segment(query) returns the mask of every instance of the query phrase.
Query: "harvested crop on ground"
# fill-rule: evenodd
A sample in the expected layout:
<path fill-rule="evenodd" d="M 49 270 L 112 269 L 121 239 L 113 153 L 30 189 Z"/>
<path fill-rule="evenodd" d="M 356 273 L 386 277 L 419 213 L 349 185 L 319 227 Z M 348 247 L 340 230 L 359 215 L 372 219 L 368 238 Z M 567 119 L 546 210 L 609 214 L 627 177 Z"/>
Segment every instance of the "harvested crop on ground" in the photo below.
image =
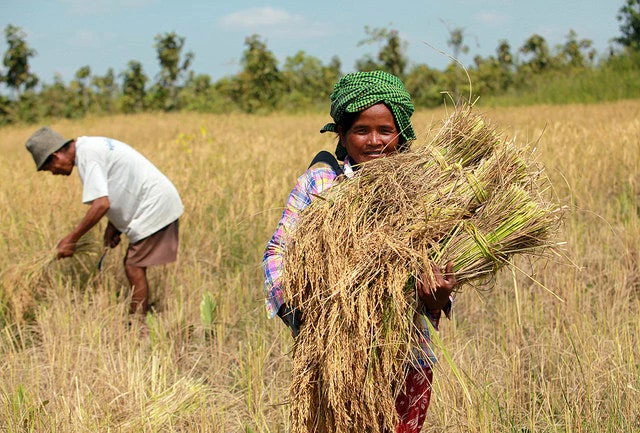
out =
<path fill-rule="evenodd" d="M 489 287 L 497 270 L 506 265 L 514 255 L 546 255 L 557 243 L 554 237 L 562 217 L 561 207 L 550 199 L 549 183 L 532 150 L 527 146 L 505 138 L 471 106 L 456 108 L 430 143 L 416 143 L 415 150 L 363 164 L 354 177 L 339 183 L 315 200 L 304 212 L 287 245 L 284 267 L 285 300 L 303 311 L 304 323 L 294 347 L 290 396 L 292 432 L 310 432 L 393 431 L 398 419 L 394 404 L 407 365 L 412 363 L 419 334 L 413 323 L 419 305 L 414 278 L 432 278 L 430 261 L 442 267 L 453 260 L 459 290 L 480 286 Z"/>
<path fill-rule="evenodd" d="M 56 251 L 49 249 L 43 249 L 26 258 L 14 257 L 14 262 L 0 273 L 0 294 L 5 296 L 6 300 L 0 298 L 0 302 L 8 304 L 8 314 L 15 320 L 20 322 L 31 313 L 36 306 L 39 299 L 45 296 L 47 287 L 54 284 L 57 277 L 56 272 L 60 272 L 60 267 L 56 265 Z M 76 258 L 84 256 L 93 256 L 90 241 L 86 238 L 81 238 L 76 247 Z M 74 260 L 74 262 L 86 268 L 82 260 Z"/>

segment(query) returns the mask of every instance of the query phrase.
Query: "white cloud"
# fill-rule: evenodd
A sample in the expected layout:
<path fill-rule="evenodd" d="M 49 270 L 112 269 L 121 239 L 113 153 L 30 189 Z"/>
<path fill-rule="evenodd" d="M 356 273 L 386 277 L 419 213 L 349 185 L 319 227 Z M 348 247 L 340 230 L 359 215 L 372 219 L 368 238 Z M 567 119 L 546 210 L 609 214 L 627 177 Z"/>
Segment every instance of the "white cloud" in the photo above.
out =
<path fill-rule="evenodd" d="M 247 28 L 264 27 L 270 27 L 292 25 L 302 25 L 305 21 L 303 15 L 291 14 L 284 10 L 280 9 L 276 9 L 269 7 L 262 8 L 253 8 L 233 13 L 224 17 L 220 20 L 221 24 L 226 27 L 243 27 Z"/>
<path fill-rule="evenodd" d="M 79 46 L 92 47 L 99 39 L 97 34 L 91 31 L 87 30 L 77 30 L 75 33 L 71 43 L 74 45 Z"/>
<path fill-rule="evenodd" d="M 78 47 L 89 47 L 89 48 L 97 46 L 106 42 L 112 41 L 116 38 L 114 33 L 97 33 L 93 31 L 89 30 L 79 29 L 80 30 L 75 30 L 72 39 L 67 43 L 71 46 Z"/>
<path fill-rule="evenodd" d="M 327 26 L 321 23 L 311 22 L 302 15 L 290 13 L 286 10 L 269 7 L 252 8 L 236 12 L 223 17 L 219 21 L 222 27 L 232 29 L 240 29 L 266 33 L 273 36 L 279 36 L 305 38 L 324 36 L 329 33 Z"/>
<path fill-rule="evenodd" d="M 143 7 L 154 3 L 157 0 L 59 0 L 60 3 L 68 8 L 69 12 L 78 15 L 95 15 L 107 13 L 116 10 L 129 9 Z"/>
<path fill-rule="evenodd" d="M 510 18 L 506 15 L 498 12 L 482 12 L 477 15 L 477 19 L 481 22 L 485 24 L 492 25 L 502 25 L 508 22 Z"/>

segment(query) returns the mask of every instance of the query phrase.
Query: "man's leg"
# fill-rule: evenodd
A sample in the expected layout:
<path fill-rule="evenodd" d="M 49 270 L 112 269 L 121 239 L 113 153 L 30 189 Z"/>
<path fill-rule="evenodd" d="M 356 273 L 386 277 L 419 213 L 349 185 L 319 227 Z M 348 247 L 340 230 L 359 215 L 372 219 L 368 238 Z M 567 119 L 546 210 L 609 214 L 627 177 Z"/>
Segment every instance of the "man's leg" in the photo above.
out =
<path fill-rule="evenodd" d="M 178 219 L 162 229 L 147 237 L 133 244 L 129 245 L 124 260 L 125 271 L 133 292 L 130 307 L 130 313 L 137 313 L 144 314 L 148 311 L 149 301 L 149 291 L 148 282 L 146 276 L 146 270 L 148 266 L 165 264 L 175 261 L 177 257 L 178 241 Z"/>
<path fill-rule="evenodd" d="M 146 314 L 148 307 L 148 298 L 149 290 L 146 275 L 146 267 L 140 267 L 125 263 L 125 271 L 129 282 L 133 291 L 130 307 L 130 314 L 138 313 L 141 314 Z"/>

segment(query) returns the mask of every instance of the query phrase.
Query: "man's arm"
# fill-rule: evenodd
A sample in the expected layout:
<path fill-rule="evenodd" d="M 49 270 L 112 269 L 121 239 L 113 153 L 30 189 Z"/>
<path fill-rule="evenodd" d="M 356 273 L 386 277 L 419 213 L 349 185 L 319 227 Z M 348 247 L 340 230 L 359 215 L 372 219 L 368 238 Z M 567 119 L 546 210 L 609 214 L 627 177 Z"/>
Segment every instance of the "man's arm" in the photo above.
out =
<path fill-rule="evenodd" d="M 90 207 L 81 221 L 76 228 L 58 243 L 57 247 L 58 251 L 57 258 L 63 258 L 72 256 L 75 252 L 76 244 L 81 237 L 97 224 L 110 208 L 110 202 L 108 196 L 104 196 L 96 199 L 91 203 Z"/>

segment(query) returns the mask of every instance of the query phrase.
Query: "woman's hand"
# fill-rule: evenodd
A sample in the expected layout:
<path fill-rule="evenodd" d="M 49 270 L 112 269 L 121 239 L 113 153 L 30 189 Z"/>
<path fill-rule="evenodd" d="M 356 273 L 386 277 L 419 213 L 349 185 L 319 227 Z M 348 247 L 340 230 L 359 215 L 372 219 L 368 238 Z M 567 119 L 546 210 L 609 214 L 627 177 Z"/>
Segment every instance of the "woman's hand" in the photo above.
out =
<path fill-rule="evenodd" d="M 440 268 L 431 262 L 433 278 L 428 278 L 425 274 L 420 278 L 416 279 L 416 287 L 419 297 L 426 309 L 431 311 L 436 310 L 440 310 L 448 304 L 450 300 L 450 296 L 454 289 L 456 284 L 456 278 L 453 272 L 453 262 L 449 261 L 446 266 L 444 274 Z"/>

